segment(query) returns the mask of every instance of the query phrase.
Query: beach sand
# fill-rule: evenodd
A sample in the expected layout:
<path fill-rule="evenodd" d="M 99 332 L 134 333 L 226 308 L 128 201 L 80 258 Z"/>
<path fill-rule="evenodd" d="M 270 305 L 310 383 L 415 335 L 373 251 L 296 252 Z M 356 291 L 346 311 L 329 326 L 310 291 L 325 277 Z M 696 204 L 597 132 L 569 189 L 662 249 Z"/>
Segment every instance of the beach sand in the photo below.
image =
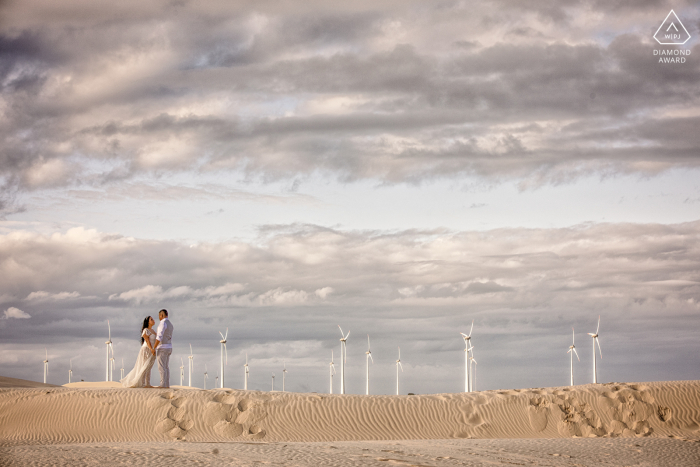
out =
<path fill-rule="evenodd" d="M 185 465 L 278 463 L 284 465 L 505 465 L 700 465 L 700 381 L 641 383 L 614 383 L 568 387 L 407 396 L 339 395 L 249 391 L 229 389 L 202 390 L 190 388 L 150 389 L 103 388 L 106 383 L 73 383 L 70 387 L 10 388 L 0 386 L 0 465 L 124 464 L 155 465 L 164 461 Z"/>

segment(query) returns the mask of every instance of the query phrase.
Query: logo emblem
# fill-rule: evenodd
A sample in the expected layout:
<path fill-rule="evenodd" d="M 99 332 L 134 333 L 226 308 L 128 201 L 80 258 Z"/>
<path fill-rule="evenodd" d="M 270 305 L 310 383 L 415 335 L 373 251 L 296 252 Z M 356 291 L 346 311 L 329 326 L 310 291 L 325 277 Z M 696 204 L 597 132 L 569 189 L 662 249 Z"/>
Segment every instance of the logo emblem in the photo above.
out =
<path fill-rule="evenodd" d="M 661 25 L 653 36 L 658 43 L 664 45 L 681 45 L 686 43 L 690 39 L 690 35 L 673 10 L 672 9 Z"/>

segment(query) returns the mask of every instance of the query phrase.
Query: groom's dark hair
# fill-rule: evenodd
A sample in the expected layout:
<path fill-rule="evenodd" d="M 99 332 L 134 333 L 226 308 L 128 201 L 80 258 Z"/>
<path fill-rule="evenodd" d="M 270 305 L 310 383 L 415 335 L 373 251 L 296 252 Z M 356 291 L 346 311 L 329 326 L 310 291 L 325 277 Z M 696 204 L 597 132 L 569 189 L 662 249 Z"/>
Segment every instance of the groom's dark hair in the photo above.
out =
<path fill-rule="evenodd" d="M 161 313 L 161 312 L 165 314 L 166 318 L 168 315 L 168 311 L 165 309 L 162 309 L 158 312 Z"/>

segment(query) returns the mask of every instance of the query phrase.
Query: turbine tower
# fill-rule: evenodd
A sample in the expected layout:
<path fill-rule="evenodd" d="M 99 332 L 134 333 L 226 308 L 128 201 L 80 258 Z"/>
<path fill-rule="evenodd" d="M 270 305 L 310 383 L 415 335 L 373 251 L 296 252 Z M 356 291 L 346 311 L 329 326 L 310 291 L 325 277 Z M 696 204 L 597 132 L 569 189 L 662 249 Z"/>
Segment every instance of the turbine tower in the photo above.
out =
<path fill-rule="evenodd" d="M 193 364 L 193 356 L 192 347 L 190 343 L 190 354 L 188 358 L 189 359 L 188 374 L 189 381 L 188 382 L 188 386 L 191 387 L 192 385 L 192 375 L 194 367 Z"/>
<path fill-rule="evenodd" d="M 469 369 L 469 361 L 470 341 L 473 328 L 474 321 L 472 321 L 471 329 L 468 335 L 464 334 L 465 333 L 460 333 L 463 337 L 465 344 L 465 392 L 470 392 Z"/>
<path fill-rule="evenodd" d="M 396 361 L 396 394 L 399 395 L 399 369 L 400 367 L 402 373 L 404 371 L 403 370 L 400 358 L 400 347 L 398 347 L 398 358 Z"/>
<path fill-rule="evenodd" d="M 333 394 L 333 375 L 336 373 L 334 365 L 334 361 L 333 350 L 332 352 L 332 358 L 329 366 L 330 380 L 330 387 L 329 394 Z"/>
<path fill-rule="evenodd" d="M 470 346 L 470 349 L 471 355 L 469 358 L 470 383 L 470 392 L 474 392 L 475 380 L 475 370 L 476 366 L 475 365 L 472 369 L 472 362 L 474 365 L 478 364 L 474 357 L 473 351 L 474 347 L 475 346 Z"/>
<path fill-rule="evenodd" d="M 72 359 L 70 359 L 70 363 L 69 376 L 69 385 L 72 381 Z"/>
<path fill-rule="evenodd" d="M 274 381 L 275 375 L 276 374 L 272 373 L 272 389 L 270 390 L 274 391 Z"/>
<path fill-rule="evenodd" d="M 226 347 L 228 331 L 227 327 L 225 336 L 220 332 L 222 339 L 220 342 L 221 346 L 221 364 L 220 368 L 221 380 L 221 388 L 224 388 L 224 354 L 226 359 L 225 361 L 227 365 L 227 351 Z"/>
<path fill-rule="evenodd" d="M 45 347 L 46 358 L 43 363 L 44 363 L 44 384 L 49 384 L 47 383 L 48 377 L 48 364 L 49 362 L 48 357 L 48 353 L 46 348 Z"/>
<path fill-rule="evenodd" d="M 340 338 L 341 344 L 341 381 L 340 394 L 345 394 L 345 375 L 346 351 L 346 343 L 348 336 L 349 338 L 350 331 L 345 335 L 339 325 L 338 326 L 342 336 L 345 336 Z"/>
<path fill-rule="evenodd" d="M 124 359 L 122 358 L 121 375 L 120 380 L 124 379 Z"/>
<path fill-rule="evenodd" d="M 184 362 L 181 356 L 180 378 L 180 386 L 183 386 L 184 378 Z"/>
<path fill-rule="evenodd" d="M 371 358 L 373 364 L 373 359 L 371 353 L 370 342 L 369 335 L 367 335 L 368 339 L 368 349 L 366 353 L 366 395 L 369 395 L 369 366 L 370 360 Z"/>
<path fill-rule="evenodd" d="M 248 388 L 249 369 L 248 362 L 247 351 L 246 354 L 246 362 L 244 366 L 244 390 L 247 390 Z"/>
<path fill-rule="evenodd" d="M 111 327 L 108 319 L 108 332 L 109 332 L 108 336 L 109 336 L 107 341 L 105 342 L 106 346 L 106 381 L 111 381 L 110 376 L 110 348 L 112 347 L 111 334 Z"/>
<path fill-rule="evenodd" d="M 284 367 L 283 372 L 283 387 L 282 392 L 285 392 L 285 376 L 287 372 L 286 368 L 286 364 L 283 362 Z"/>
<path fill-rule="evenodd" d="M 110 367 L 110 377 L 109 381 L 113 381 L 113 372 L 115 364 L 115 362 L 113 346 L 110 346 L 111 350 Z"/>
<path fill-rule="evenodd" d="M 206 382 L 208 378 L 208 376 L 206 364 L 205 365 L 205 369 L 203 383 L 204 381 L 203 387 L 205 391 L 206 389 Z"/>
<path fill-rule="evenodd" d="M 596 351 L 595 353 L 596 343 L 597 343 L 599 349 L 600 355 L 601 360 L 602 358 L 602 349 L 600 348 L 599 339 L 600 314 L 599 316 L 598 325 L 597 329 L 595 333 L 587 333 L 592 337 L 593 341 L 593 383 L 597 383 L 597 378 L 596 355 Z"/>
<path fill-rule="evenodd" d="M 568 353 L 570 353 L 570 385 L 574 387 L 574 380 L 573 361 L 573 357 L 574 353 L 575 353 L 579 362 L 580 362 L 580 359 L 575 348 L 575 336 L 574 329 L 572 326 L 572 344 L 567 352 Z"/>

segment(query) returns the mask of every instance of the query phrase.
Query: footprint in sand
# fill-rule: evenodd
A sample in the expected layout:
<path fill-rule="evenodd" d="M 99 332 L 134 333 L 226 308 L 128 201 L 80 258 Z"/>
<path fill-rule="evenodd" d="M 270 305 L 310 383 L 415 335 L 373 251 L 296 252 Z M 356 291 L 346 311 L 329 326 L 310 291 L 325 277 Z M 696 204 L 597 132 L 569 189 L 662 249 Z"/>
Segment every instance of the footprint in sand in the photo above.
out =
<path fill-rule="evenodd" d="M 166 392 L 148 402 L 150 406 L 156 408 L 164 406 L 169 406 L 166 417 L 156 423 L 155 430 L 157 433 L 167 434 L 172 438 L 180 440 L 184 440 L 187 433 L 194 425 L 193 421 L 187 418 L 187 414 L 184 407 L 187 402 L 185 398 L 181 397 L 176 398 L 174 393 Z"/>
<path fill-rule="evenodd" d="M 548 421 L 547 415 L 549 411 L 549 402 L 544 397 L 538 397 L 530 400 L 530 404 L 528 407 L 528 411 L 529 421 L 532 429 L 538 432 L 544 431 L 546 429 Z"/>
<path fill-rule="evenodd" d="M 243 435 L 251 439 L 263 439 L 267 433 L 258 423 L 268 415 L 262 409 L 262 404 L 258 401 L 246 398 L 238 400 L 235 394 L 227 392 L 215 395 L 207 405 L 204 414 L 204 420 L 207 425 L 213 427 L 217 433 L 227 438 L 236 438 Z"/>

